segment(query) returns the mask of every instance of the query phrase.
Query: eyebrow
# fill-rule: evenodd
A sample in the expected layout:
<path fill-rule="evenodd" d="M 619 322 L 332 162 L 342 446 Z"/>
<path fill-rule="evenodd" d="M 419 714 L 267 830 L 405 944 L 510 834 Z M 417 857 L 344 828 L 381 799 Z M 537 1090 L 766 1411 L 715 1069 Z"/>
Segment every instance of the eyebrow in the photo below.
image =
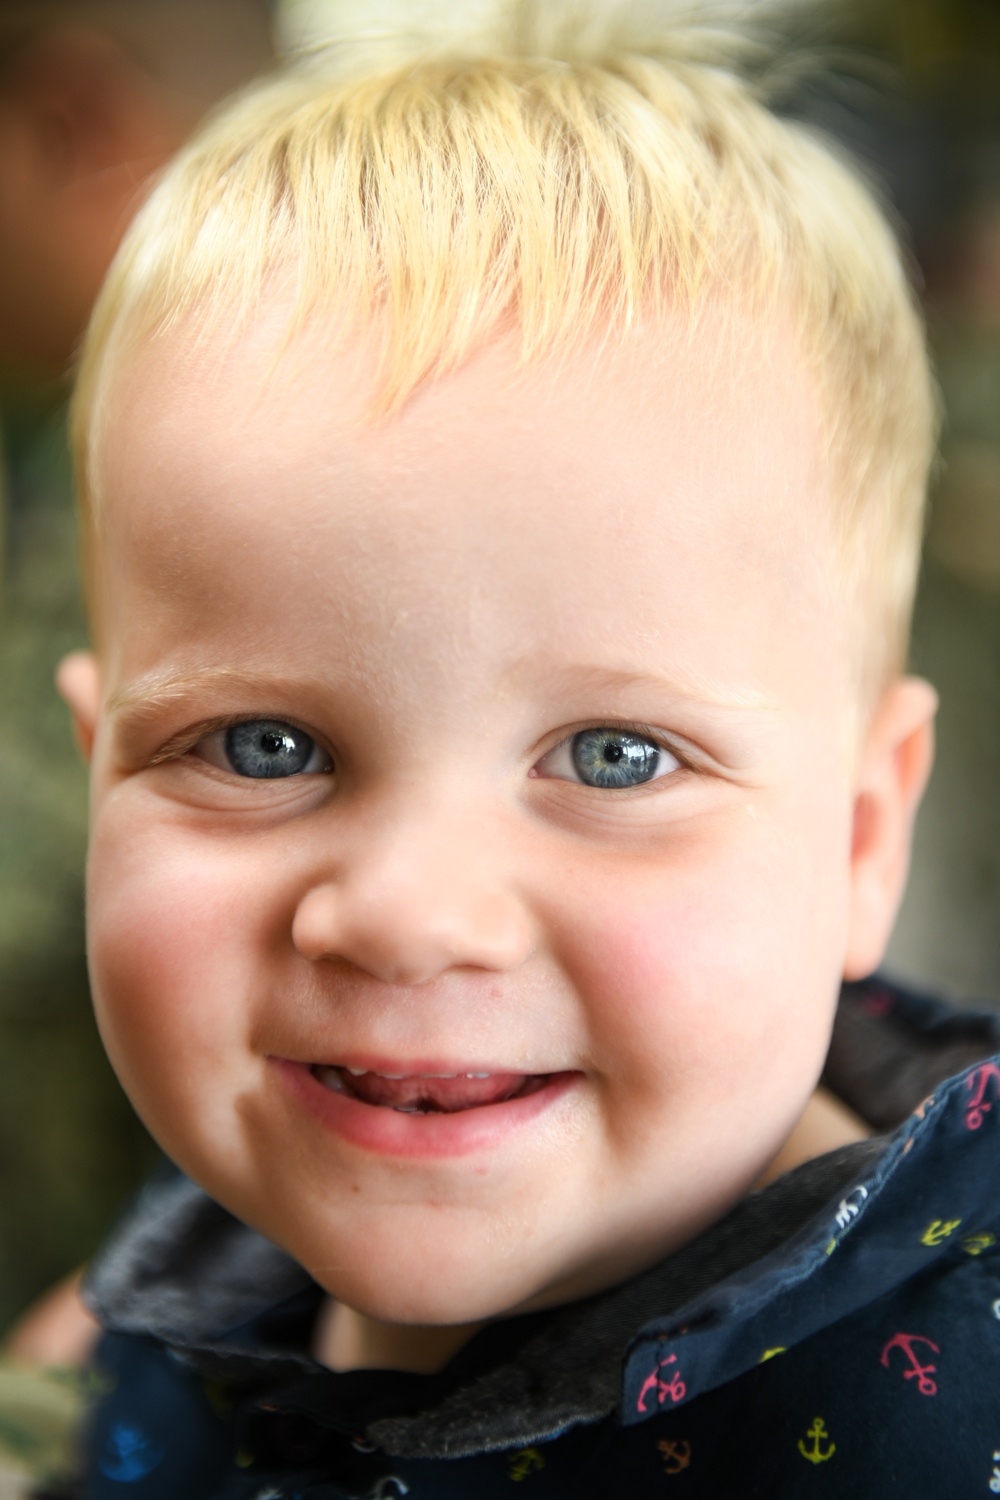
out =
<path fill-rule="evenodd" d="M 562 685 L 569 680 L 574 686 L 597 694 L 620 692 L 630 689 L 656 693 L 707 708 L 738 712 L 755 711 L 774 712 L 779 706 L 756 688 L 733 684 L 720 684 L 703 677 L 672 677 L 646 671 L 597 667 L 590 663 L 578 663 L 552 668 L 541 674 L 535 673 L 543 680 L 557 677 Z M 514 672 L 531 672 L 533 664 L 524 660 L 515 664 Z"/>
<path fill-rule="evenodd" d="M 146 675 L 116 690 L 107 701 L 104 712 L 113 717 L 151 714 L 190 694 L 224 690 L 251 694 L 258 697 L 278 692 L 287 693 L 291 685 L 288 679 L 278 680 L 227 667 L 210 667 L 182 673 L 155 673 Z M 320 685 L 310 680 L 297 680 L 294 686 L 300 688 Z"/>
<path fill-rule="evenodd" d="M 778 707 L 757 689 L 734 685 L 721 686 L 704 679 L 675 679 L 663 675 L 633 670 L 596 667 L 591 663 L 569 664 L 538 673 L 536 663 L 522 658 L 504 674 L 508 678 L 532 675 L 543 681 L 557 678 L 562 689 L 569 680 L 575 688 L 601 695 L 630 689 L 661 694 L 702 707 L 733 712 L 773 711 Z M 114 691 L 104 707 L 107 715 L 117 718 L 150 716 L 190 694 L 223 691 L 252 695 L 259 699 L 273 693 L 285 695 L 290 689 L 322 689 L 325 685 L 317 679 L 279 680 L 228 667 L 208 667 L 181 673 L 160 672 L 146 675 Z"/>

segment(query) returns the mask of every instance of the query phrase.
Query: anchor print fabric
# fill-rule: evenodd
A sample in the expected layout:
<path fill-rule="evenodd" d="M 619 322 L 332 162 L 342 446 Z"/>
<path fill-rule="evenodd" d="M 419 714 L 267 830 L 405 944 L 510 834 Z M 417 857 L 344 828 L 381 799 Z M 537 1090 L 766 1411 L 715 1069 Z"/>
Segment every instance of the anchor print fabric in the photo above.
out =
<path fill-rule="evenodd" d="M 99 1357 L 106 1394 L 93 1413 L 77 1500 L 386 1500 L 390 1497 L 630 1497 L 818 1497 L 939 1500 L 1000 1493 L 1000 1023 L 875 980 L 845 988 L 826 1076 L 832 1087 L 886 1133 L 802 1168 L 748 1199 L 697 1243 L 633 1282 L 580 1306 L 508 1321 L 478 1336 L 441 1376 L 330 1373 L 305 1354 L 320 1295 L 299 1270 L 180 1179 L 166 1182 L 118 1232 L 94 1272 L 92 1294 L 110 1328 Z"/>

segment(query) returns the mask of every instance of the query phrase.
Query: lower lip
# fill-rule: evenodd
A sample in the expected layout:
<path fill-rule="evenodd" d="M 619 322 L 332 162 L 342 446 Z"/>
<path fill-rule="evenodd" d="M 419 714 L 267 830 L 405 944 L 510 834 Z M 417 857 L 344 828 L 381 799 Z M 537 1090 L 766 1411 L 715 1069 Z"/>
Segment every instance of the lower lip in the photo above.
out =
<path fill-rule="evenodd" d="M 327 1089 L 313 1075 L 309 1064 L 272 1057 L 271 1061 L 288 1092 L 328 1129 L 350 1144 L 381 1155 L 408 1158 L 443 1158 L 494 1150 L 505 1144 L 510 1137 L 551 1108 L 582 1079 L 580 1072 L 554 1073 L 543 1087 L 523 1097 L 454 1113 L 403 1113 L 387 1107 L 374 1106 Z"/>

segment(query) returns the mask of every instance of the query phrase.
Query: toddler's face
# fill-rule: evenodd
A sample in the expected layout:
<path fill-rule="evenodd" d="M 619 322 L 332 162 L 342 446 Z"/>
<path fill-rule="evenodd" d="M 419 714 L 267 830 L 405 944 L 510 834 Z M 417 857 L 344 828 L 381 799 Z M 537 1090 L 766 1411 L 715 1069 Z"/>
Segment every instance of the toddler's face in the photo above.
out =
<path fill-rule="evenodd" d="M 388 1320 L 456 1323 L 583 1292 L 626 1275 L 694 1234 L 754 1182 L 791 1132 L 816 1085 L 850 936 L 854 751 L 850 656 L 834 580 L 818 410 L 791 346 L 707 325 L 696 339 L 661 329 L 636 334 L 623 354 L 595 351 L 515 377 L 512 356 L 498 347 L 421 392 L 387 425 L 367 422 L 371 371 L 362 354 L 331 353 L 320 329 L 278 354 L 285 326 L 278 310 L 231 347 L 176 333 L 117 372 L 98 458 L 105 523 L 103 706 L 97 726 L 89 909 L 96 1008 L 110 1054 L 140 1112 L 170 1154 L 219 1201 L 284 1246 L 346 1303 Z"/>

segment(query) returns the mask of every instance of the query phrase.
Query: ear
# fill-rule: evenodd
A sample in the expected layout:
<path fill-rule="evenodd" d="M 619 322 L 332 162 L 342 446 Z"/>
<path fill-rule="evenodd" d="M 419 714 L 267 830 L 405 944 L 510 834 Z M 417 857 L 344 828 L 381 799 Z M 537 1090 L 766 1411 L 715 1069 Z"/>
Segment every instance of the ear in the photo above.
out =
<path fill-rule="evenodd" d="M 938 698 L 929 684 L 917 678 L 901 678 L 892 683 L 882 697 L 871 719 L 859 766 L 854 799 L 851 862 L 851 892 L 844 978 L 861 979 L 877 967 L 884 954 L 908 874 L 914 818 L 931 770 L 934 744 L 933 724 Z"/>
<path fill-rule="evenodd" d="M 89 763 L 92 753 L 101 699 L 101 682 L 99 664 L 93 653 L 80 651 L 69 654 L 61 661 L 56 674 L 57 688 L 70 710 L 76 739 L 84 757 Z"/>

